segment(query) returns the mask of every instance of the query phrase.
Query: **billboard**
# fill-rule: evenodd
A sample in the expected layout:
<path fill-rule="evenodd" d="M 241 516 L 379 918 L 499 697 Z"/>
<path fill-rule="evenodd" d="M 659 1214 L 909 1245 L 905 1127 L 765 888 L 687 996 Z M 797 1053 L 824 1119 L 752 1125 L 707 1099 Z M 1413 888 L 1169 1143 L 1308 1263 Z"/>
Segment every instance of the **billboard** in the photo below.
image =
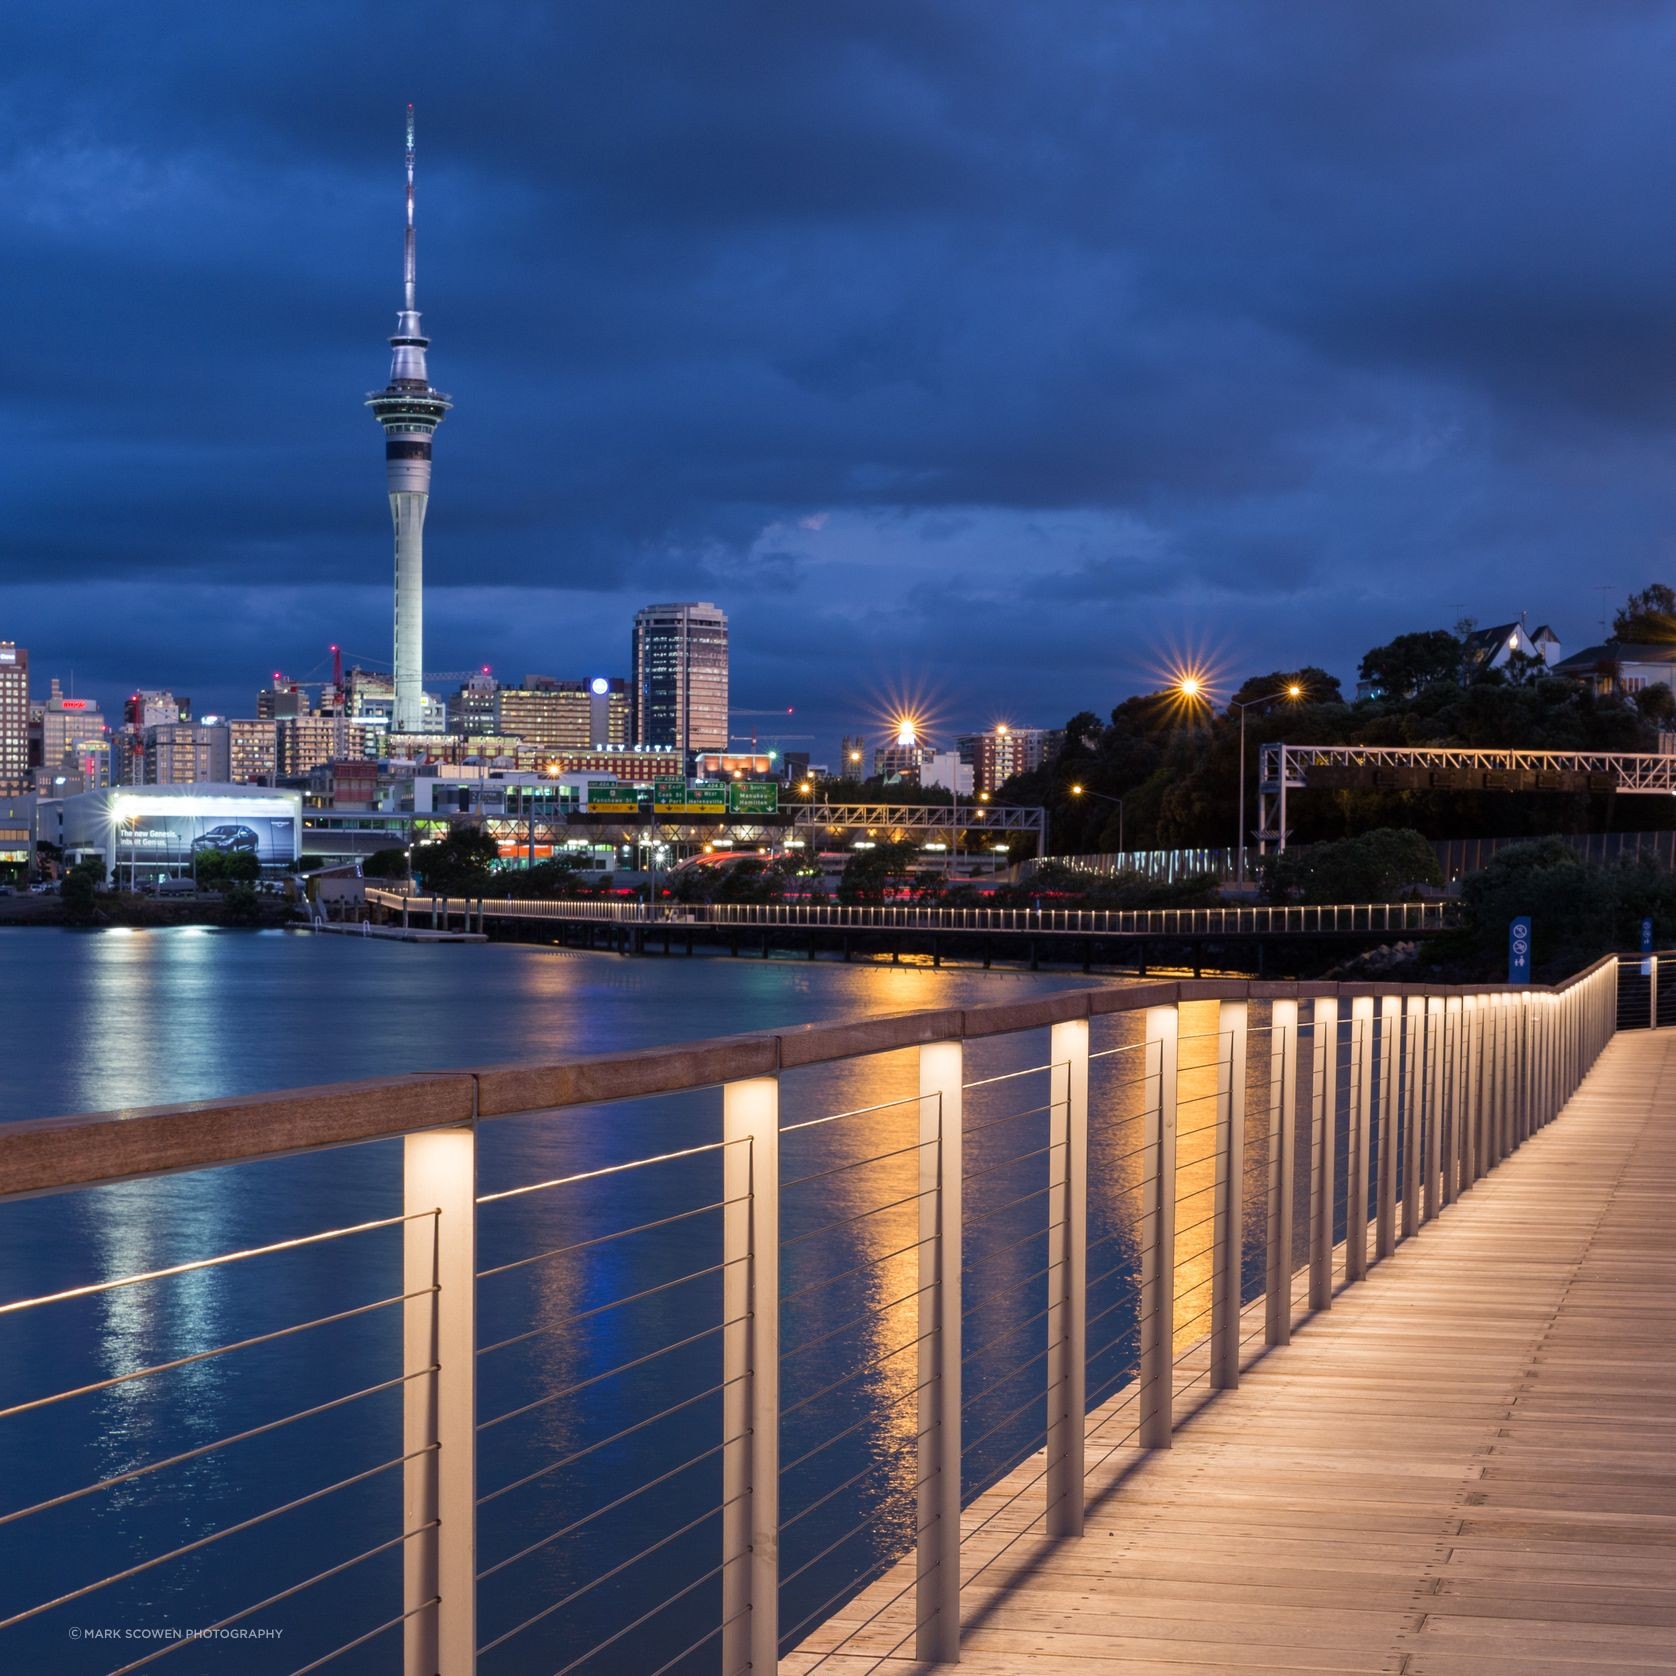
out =
<path fill-rule="evenodd" d="M 235 814 L 182 810 L 163 813 L 119 812 L 113 824 L 114 861 L 117 868 L 160 866 L 187 872 L 196 858 L 208 853 L 254 856 L 263 868 L 292 868 L 297 862 L 296 821 L 289 813 L 239 811 Z"/>

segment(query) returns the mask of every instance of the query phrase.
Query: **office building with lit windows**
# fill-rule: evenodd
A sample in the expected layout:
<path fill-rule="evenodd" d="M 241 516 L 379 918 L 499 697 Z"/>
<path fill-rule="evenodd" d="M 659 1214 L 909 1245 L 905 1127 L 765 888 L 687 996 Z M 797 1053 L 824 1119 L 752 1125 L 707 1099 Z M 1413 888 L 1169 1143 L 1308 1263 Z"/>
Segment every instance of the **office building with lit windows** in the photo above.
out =
<path fill-rule="evenodd" d="M 729 744 L 729 665 L 727 614 L 708 601 L 647 606 L 635 615 L 632 646 L 632 722 L 634 743 L 645 746 L 671 747 L 685 755 L 698 751 L 725 751 Z"/>
<path fill-rule="evenodd" d="M 27 649 L 8 641 L 0 641 L 0 795 L 17 795 L 25 791 L 29 783 L 29 687 Z"/>

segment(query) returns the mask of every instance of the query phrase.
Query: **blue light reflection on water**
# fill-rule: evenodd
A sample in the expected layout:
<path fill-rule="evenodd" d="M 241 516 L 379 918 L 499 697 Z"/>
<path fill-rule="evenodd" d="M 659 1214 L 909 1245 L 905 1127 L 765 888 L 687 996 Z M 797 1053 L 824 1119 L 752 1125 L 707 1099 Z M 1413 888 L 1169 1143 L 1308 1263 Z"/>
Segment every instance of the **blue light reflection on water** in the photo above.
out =
<path fill-rule="evenodd" d="M 0 939 L 0 1014 L 15 1025 L 0 1115 L 7 1119 L 202 1098 L 411 1070 L 554 1058 L 863 1013 L 968 1003 L 1063 986 L 1074 978 L 780 962 L 624 960 L 492 946 L 410 947 L 298 936 L 181 931 L 133 933 L 10 932 Z M 396 1213 L 400 1148 L 382 1144 L 0 1206 L 0 1295 L 15 1298 Z M 0 1512 L 41 1500 L 388 1380 L 400 1365 L 400 1322 L 393 1309 L 0 1421 Z M 216 1531 L 400 1454 L 400 1395 L 391 1390 L 0 1529 L 0 1616 Z M 400 1290 L 400 1234 L 387 1230 L 0 1319 L 0 1406 L 393 1296 Z M 68 1628 L 196 1628 L 356 1554 L 400 1528 L 400 1472 L 394 1469 L 2 1634 L 8 1668 L 111 1669 L 156 1644 L 69 1642 Z M 787 1459 L 871 1414 L 875 1419 L 810 1463 L 788 1493 L 810 1500 L 865 1467 L 864 1483 L 802 1522 L 788 1549 L 800 1564 L 869 1513 L 869 1528 L 787 1590 L 787 1622 L 829 1594 L 912 1521 L 901 1488 L 911 1443 L 913 1353 L 884 1354 L 912 1337 L 912 1304 L 874 1317 L 866 1373 L 787 1417 Z M 787 1251 L 787 1290 L 861 1266 L 862 1274 L 817 1289 L 791 1331 L 809 1341 L 912 1289 L 913 1254 L 867 1265 L 913 1240 L 913 1207 L 849 1221 L 912 1183 L 912 1154 L 787 1193 L 785 1235 L 837 1224 Z M 481 1283 L 481 1341 L 568 1317 L 715 1262 L 720 1228 L 714 1214 Z M 484 1358 L 479 1412 L 485 1419 L 680 1338 L 717 1319 L 720 1281 L 711 1275 Z M 487 1124 L 480 1149 L 482 1191 L 716 1137 L 718 1101 L 696 1095 Z M 489 1565 L 711 1446 L 721 1431 L 714 1397 L 483 1509 L 480 1564 Z M 714 1337 L 483 1434 L 481 1488 L 490 1491 L 717 1380 L 720 1350 Z M 481 1628 L 485 1640 L 718 1501 L 719 1462 L 710 1457 L 571 1540 L 544 1547 L 484 1583 Z M 720 1162 L 612 1177 L 612 1193 L 558 1189 L 484 1208 L 481 1267 L 718 1199 Z M 175 1669 L 289 1670 L 375 1623 L 400 1585 L 394 1551 L 245 1621 L 286 1631 L 279 1643 L 194 1646 L 157 1663 Z M 549 1671 L 715 1560 L 714 1520 L 580 1601 L 565 1642 L 555 1618 L 485 1658 L 485 1671 Z M 914 1087 L 911 1054 L 787 1078 L 784 1121 L 901 1097 Z M 892 1149 L 912 1133 L 912 1106 L 819 1129 L 787 1148 L 786 1174 Z M 591 1668 L 650 1669 L 713 1622 L 714 1590 L 702 1590 Z M 856 1359 L 852 1333 L 799 1355 L 787 1372 L 787 1406 L 838 1381 Z M 1044 1057 L 1045 1040 L 974 1047 L 972 1075 Z M 348 1657 L 345 1668 L 390 1668 L 394 1634 Z M 1011 1272 L 1040 1266 L 1040 1244 L 1024 1243 Z M 714 1642 L 689 1667 L 714 1666 Z"/>

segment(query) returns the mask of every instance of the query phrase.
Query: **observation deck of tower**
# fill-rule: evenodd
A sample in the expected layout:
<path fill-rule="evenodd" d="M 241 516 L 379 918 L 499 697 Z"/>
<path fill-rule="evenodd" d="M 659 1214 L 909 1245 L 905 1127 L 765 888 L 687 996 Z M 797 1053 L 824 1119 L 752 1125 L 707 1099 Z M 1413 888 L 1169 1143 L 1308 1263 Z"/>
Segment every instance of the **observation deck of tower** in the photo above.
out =
<path fill-rule="evenodd" d="M 428 338 L 423 334 L 416 296 L 416 244 L 414 208 L 415 119 L 411 103 L 406 111 L 406 221 L 404 245 L 404 299 L 395 334 L 390 339 L 392 359 L 388 386 L 364 398 L 385 431 L 387 487 L 394 529 L 394 733 L 414 733 L 423 730 L 423 531 L 430 490 L 432 435 L 452 405 L 448 396 L 431 385 L 427 365 Z"/>

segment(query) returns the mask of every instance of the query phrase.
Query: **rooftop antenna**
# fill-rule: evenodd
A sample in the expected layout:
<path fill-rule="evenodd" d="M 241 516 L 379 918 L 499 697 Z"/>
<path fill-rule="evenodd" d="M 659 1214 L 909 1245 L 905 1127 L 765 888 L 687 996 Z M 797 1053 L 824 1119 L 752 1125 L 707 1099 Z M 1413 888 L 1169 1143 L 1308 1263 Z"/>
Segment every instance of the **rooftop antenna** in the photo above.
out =
<path fill-rule="evenodd" d="M 1599 620 L 1603 638 L 1608 636 L 1608 626 L 1606 612 L 1606 597 L 1613 589 L 1615 584 L 1594 584 L 1595 591 L 1600 592 L 1602 596 L 1601 607 L 1601 615 Z"/>
<path fill-rule="evenodd" d="M 404 308 L 409 311 L 416 310 L 416 242 L 414 213 L 415 117 L 414 106 L 410 101 L 406 108 L 406 143 L 405 160 L 406 182 L 406 219 L 404 245 Z"/>

